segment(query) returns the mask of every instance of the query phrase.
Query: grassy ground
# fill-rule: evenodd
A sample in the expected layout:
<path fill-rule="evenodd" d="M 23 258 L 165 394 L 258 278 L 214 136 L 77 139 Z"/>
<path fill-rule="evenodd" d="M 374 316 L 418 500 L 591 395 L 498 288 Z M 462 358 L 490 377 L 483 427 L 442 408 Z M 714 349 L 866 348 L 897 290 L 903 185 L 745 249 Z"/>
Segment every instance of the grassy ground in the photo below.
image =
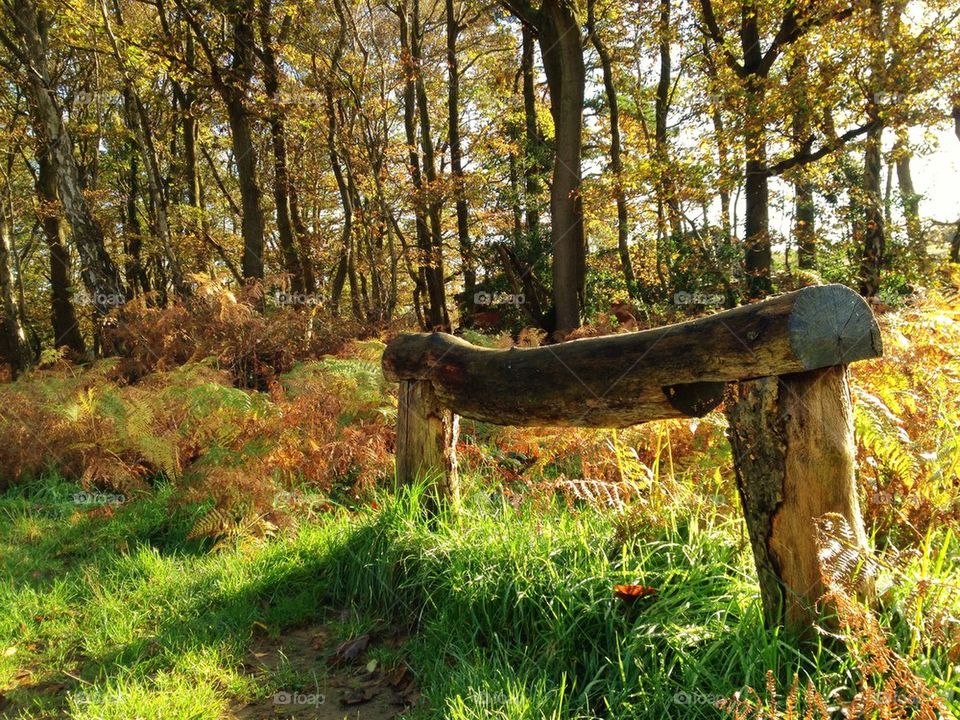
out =
<path fill-rule="evenodd" d="M 740 524 L 708 509 L 638 525 L 611 513 L 526 502 L 518 509 L 489 492 L 471 491 L 462 517 L 424 520 L 416 491 L 357 513 L 333 512 L 297 531 L 260 542 L 238 540 L 210 553 L 208 544 L 187 539 L 196 510 L 172 503 L 169 487 L 128 504 L 79 510 L 72 497 L 80 488 L 47 478 L 0 495 L 0 608 L 0 715 L 12 718 L 70 717 L 88 719 L 248 717 L 246 708 L 267 708 L 262 717 L 283 715 L 290 708 L 270 706 L 277 693 L 323 694 L 326 703 L 299 711 L 297 718 L 391 716 L 339 704 L 343 693 L 331 690 L 332 675 L 391 675 L 408 666 L 422 695 L 403 717 L 416 718 L 707 718 L 724 716 L 714 703 L 748 687 L 765 688 L 768 668 L 783 687 L 797 672 L 838 703 L 854 694 L 860 678 L 851 655 L 838 656 L 821 644 L 802 653 L 762 629 L 758 597 Z M 944 652 L 912 648 L 911 667 L 959 710 L 957 670 Z M 960 578 L 960 543 L 940 532 L 913 563 L 941 579 Z M 913 637 L 901 611 L 912 589 L 905 581 L 888 596 L 883 617 L 896 649 L 908 654 Z M 301 657 L 283 657 L 284 640 L 306 627 L 331 636 Z M 652 585 L 658 592 L 630 610 L 611 596 L 612 584 L 625 582 Z M 371 645 L 344 668 L 330 668 L 340 640 L 371 635 Z M 254 669 L 250 655 L 267 642 L 280 647 L 280 662 Z"/>
<path fill-rule="evenodd" d="M 936 295 L 881 318 L 886 356 L 852 366 L 861 501 L 878 559 L 879 613 L 847 612 L 847 631 L 805 647 L 765 632 L 721 415 L 644 425 L 618 432 L 539 428 L 499 428 L 464 421 L 458 451 L 466 486 L 463 515 L 426 520 L 415 490 L 397 499 L 379 493 L 391 472 L 395 398 L 378 369 L 382 343 L 350 343 L 336 356 L 295 364 L 259 390 L 240 389 L 222 358 L 159 367 L 132 382 L 112 358 L 82 368 L 54 362 L 0 388 L 0 519 L 0 718 L 175 719 L 296 717 L 317 720 L 408 718 L 713 718 L 731 715 L 716 703 L 737 694 L 779 709 L 731 716 L 786 720 L 795 675 L 800 705 L 824 705 L 820 718 L 934 717 L 960 712 L 960 393 L 960 304 Z M 620 583 L 650 585 L 656 592 L 629 608 L 613 596 Z M 613 509 L 591 509 L 587 483 L 603 501 L 617 490 Z M 925 693 L 939 697 L 943 707 L 926 715 L 916 712 Z"/>

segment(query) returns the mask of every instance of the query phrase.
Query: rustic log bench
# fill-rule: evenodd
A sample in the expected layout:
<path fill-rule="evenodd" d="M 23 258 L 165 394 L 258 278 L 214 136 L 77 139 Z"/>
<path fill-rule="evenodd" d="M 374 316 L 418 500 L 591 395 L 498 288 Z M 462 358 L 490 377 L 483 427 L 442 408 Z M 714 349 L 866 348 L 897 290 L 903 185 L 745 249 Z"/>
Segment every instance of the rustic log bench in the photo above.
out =
<path fill-rule="evenodd" d="M 844 516 L 859 545 L 867 546 L 855 483 L 855 449 L 847 364 L 882 355 L 879 328 L 867 302 L 842 284 L 810 287 L 699 319 L 645 331 L 576 340 L 537 348 L 485 349 L 445 333 L 405 334 L 388 343 L 381 362 L 386 379 L 399 382 L 396 460 L 397 483 L 430 477 L 437 497 L 456 506 L 460 498 L 455 453 L 459 416 L 500 425 L 555 425 L 618 428 L 654 420 L 701 416 L 725 403 L 737 482 L 757 569 L 766 622 L 772 626 L 785 624 L 803 631 L 817 619 L 817 603 L 824 591 L 818 564 L 815 519 L 832 512 Z"/>

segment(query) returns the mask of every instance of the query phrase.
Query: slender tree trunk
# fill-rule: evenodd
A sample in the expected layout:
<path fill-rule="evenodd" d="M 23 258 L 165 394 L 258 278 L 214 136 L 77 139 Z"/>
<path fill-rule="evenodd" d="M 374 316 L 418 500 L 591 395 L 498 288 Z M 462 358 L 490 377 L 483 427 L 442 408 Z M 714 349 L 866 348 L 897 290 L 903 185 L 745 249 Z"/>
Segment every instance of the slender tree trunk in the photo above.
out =
<path fill-rule="evenodd" d="M 950 256 L 951 262 L 960 263 L 960 219 L 958 221 L 954 231 L 954 236 L 951 245 Z M 960 141 L 960 104 L 955 104 L 952 111 L 952 117 L 954 121 L 954 128 L 956 136 Z"/>
<path fill-rule="evenodd" d="M 667 221 L 669 225 L 669 232 L 675 242 L 679 242 L 683 233 L 680 208 L 676 192 L 676 183 L 672 172 L 668 132 L 668 125 L 672 76 L 671 0 L 661 0 L 657 28 L 659 60 L 659 74 L 655 98 L 655 151 L 657 162 L 659 220 L 663 234 L 667 235 Z M 664 222 L 664 211 L 667 217 Z"/>
<path fill-rule="evenodd" d="M 39 203 L 39 217 L 49 251 L 52 325 L 54 333 L 54 347 L 66 346 L 77 355 L 83 355 L 86 351 L 85 343 L 79 327 L 70 292 L 70 255 L 63 241 L 63 229 L 60 218 L 60 206 L 58 197 L 56 171 L 45 147 L 37 152 L 37 192 Z"/>
<path fill-rule="evenodd" d="M 33 0 L 16 0 L 11 15 L 20 40 L 23 58 L 26 62 L 27 88 L 31 103 L 32 124 L 39 140 L 47 149 L 45 153 L 56 174 L 59 200 L 64 214 L 70 225 L 81 263 L 80 274 L 98 315 L 102 315 L 125 301 L 119 271 L 107 251 L 102 229 L 92 214 L 82 188 L 80 172 L 73 151 L 73 143 L 56 100 L 57 94 L 47 67 L 47 20 L 44 12 L 35 5 Z"/>
<path fill-rule="evenodd" d="M 457 53 L 457 43 L 460 31 L 456 14 L 454 0 L 445 0 L 446 24 L 446 55 L 448 71 L 448 135 L 450 150 L 451 171 L 456 205 L 457 235 L 461 258 L 464 285 L 460 310 L 460 319 L 461 325 L 469 312 L 476 286 L 476 270 L 472 244 L 469 231 L 468 205 L 465 192 L 462 149 L 460 131 L 459 90 L 460 78 Z"/>
<path fill-rule="evenodd" d="M 139 195 L 139 171 L 136 142 L 131 138 L 128 142 L 129 163 L 124 222 L 124 230 L 127 259 L 125 269 L 128 300 L 132 300 L 139 292 L 146 293 L 150 291 L 150 283 L 142 263 L 142 235 L 137 206 Z"/>
<path fill-rule="evenodd" d="M 525 127 L 525 218 L 527 238 L 531 248 L 536 255 L 541 252 L 539 197 L 542 189 L 541 176 L 544 171 L 545 155 L 544 145 L 537 120 L 534 59 L 534 48 L 535 38 L 530 28 L 524 23 L 522 30 L 521 69 Z"/>
<path fill-rule="evenodd" d="M 431 231 L 427 223 L 427 207 L 429 203 L 426 197 L 417 139 L 417 106 L 418 44 L 416 38 L 419 23 L 418 12 L 411 13 L 408 5 L 404 3 L 400 10 L 400 37 L 406 72 L 403 96 L 403 106 L 405 137 L 408 149 L 408 166 L 415 196 L 413 200 L 417 239 L 420 300 L 426 303 L 423 309 L 424 330 L 448 327 L 445 304 L 442 267 L 437 267 Z M 418 3 L 414 1 L 414 10 L 418 11 Z"/>
<path fill-rule="evenodd" d="M 926 257 L 920 212 L 920 196 L 916 191 L 913 183 L 911 169 L 911 154 L 907 146 L 907 134 L 905 130 L 900 130 L 897 135 L 897 144 L 894 150 L 896 173 L 906 225 L 907 235 L 912 252 L 921 265 L 925 265 Z"/>
<path fill-rule="evenodd" d="M 325 91 L 328 127 L 327 142 L 329 159 L 339 193 L 343 215 L 340 242 L 340 253 L 332 286 L 331 301 L 331 310 L 334 315 L 338 314 L 343 287 L 346 280 L 350 278 L 351 301 L 354 315 L 358 320 L 362 318 L 355 271 L 353 230 L 353 199 L 348 188 L 337 147 L 337 131 L 338 125 L 333 96 L 332 84 L 328 83 Z"/>
<path fill-rule="evenodd" d="M 434 143 L 432 133 L 428 99 L 421 65 L 422 61 L 422 31 L 420 17 L 420 0 L 412 0 L 411 44 L 411 58 L 415 75 L 416 103 L 418 113 L 423 174 L 426 182 L 426 192 L 427 212 L 429 220 L 432 285 L 430 289 L 432 298 L 431 304 L 438 307 L 442 325 L 438 329 L 450 329 L 450 322 L 446 305 L 443 256 L 442 209 L 438 186 Z"/>
<path fill-rule="evenodd" d="M 262 279 L 264 275 L 264 220 L 261 205 L 262 192 L 256 176 L 256 160 L 250 118 L 242 97 L 233 97 L 226 103 L 231 130 L 234 159 L 236 164 L 242 211 L 241 232 L 243 241 L 242 274 L 245 279 Z"/>
<path fill-rule="evenodd" d="M 585 287 L 586 254 L 581 187 L 582 132 L 585 85 L 585 69 L 579 23 L 571 7 L 563 0 L 544 0 L 537 16 L 538 38 L 551 98 L 551 108 L 555 129 L 555 149 L 551 195 L 551 239 L 553 250 L 553 297 L 556 314 L 556 331 L 566 333 L 580 326 Z"/>
<path fill-rule="evenodd" d="M 243 242 L 243 251 L 241 267 L 244 279 L 262 279 L 264 275 L 265 226 L 262 205 L 262 191 L 257 176 L 257 152 L 253 137 L 253 116 L 248 106 L 253 70 L 254 35 L 253 24 L 256 11 L 252 0 L 242 0 L 231 7 L 228 15 L 233 41 L 232 62 L 228 71 L 223 73 L 219 67 L 214 67 L 214 84 L 226 107 L 231 133 L 231 140 L 241 200 L 241 234 Z M 194 24 L 195 35 L 200 42 L 202 29 Z"/>
<path fill-rule="evenodd" d="M 865 144 L 863 182 L 864 214 L 859 233 L 861 237 L 861 257 L 859 277 L 861 294 L 867 297 L 878 295 L 882 266 L 885 259 L 885 225 L 883 216 L 881 183 L 882 167 L 881 151 L 883 126 L 879 125 L 868 133 Z"/>
<path fill-rule="evenodd" d="M 14 378 L 31 363 L 32 355 L 30 347 L 20 321 L 21 315 L 16 303 L 10 262 L 12 237 L 12 218 L 9 213 L 6 199 L 0 199 L 0 362 L 8 365 Z"/>
<path fill-rule="evenodd" d="M 808 270 L 816 268 L 816 213 L 813 184 L 808 170 L 806 166 L 798 168 L 794 184 L 795 197 L 794 208 L 794 236 L 797 247 L 799 268 Z M 805 58 L 797 57 L 790 69 L 791 81 L 797 85 L 794 95 L 795 108 L 792 121 L 795 146 L 800 147 L 807 139 L 810 133 L 810 118 L 807 82 L 807 67 Z"/>
<path fill-rule="evenodd" d="M 766 77 L 762 70 L 763 58 L 758 18 L 751 3 L 744 5 L 740 37 L 746 74 L 745 89 L 746 96 L 744 146 L 746 160 L 744 189 L 745 207 L 745 227 L 744 231 L 745 261 L 748 294 L 751 299 L 761 298 L 772 292 L 772 257 L 769 230 L 769 192 L 767 166 L 767 144 L 764 109 Z"/>
<path fill-rule="evenodd" d="M 269 121 L 274 160 L 274 181 L 273 186 L 278 239 L 286 273 L 290 276 L 291 288 L 295 293 L 305 292 L 304 272 L 297 249 L 297 241 L 291 217 L 289 194 L 290 181 L 288 167 L 286 130 L 280 93 L 280 74 L 271 32 L 272 0 L 260 0 L 260 26 L 261 44 L 259 53 L 263 70 L 264 89 L 271 106 Z"/>
<path fill-rule="evenodd" d="M 595 0 L 588 0 L 588 27 L 591 40 L 600 60 L 609 113 L 611 133 L 611 169 L 614 175 L 615 189 L 614 187 L 618 222 L 618 250 L 625 281 L 630 298 L 638 298 L 636 280 L 629 252 L 629 217 L 624 187 L 620 132 L 618 96 L 613 76 L 611 56 L 596 27 L 595 10 Z M 665 5 L 667 0 L 662 0 Z"/>
<path fill-rule="evenodd" d="M 768 177 L 766 169 L 766 137 L 760 116 L 763 91 L 755 88 L 748 90 L 747 108 L 748 126 L 745 135 L 746 164 L 744 189 L 745 207 L 745 268 L 747 276 L 748 294 L 750 298 L 760 298 L 772 292 L 771 272 L 772 258 L 769 231 L 769 198 Z"/>
<path fill-rule="evenodd" d="M 875 296 L 879 293 L 881 273 L 886 253 L 886 229 L 884 220 L 881 183 L 882 163 L 882 139 L 884 124 L 877 122 L 867 134 L 865 144 L 862 189 L 864 213 L 858 230 L 861 242 L 861 258 L 859 276 L 861 294 L 867 297 Z M 878 96 L 883 92 L 885 84 L 886 61 L 885 57 L 886 45 L 884 34 L 884 0 L 869 0 L 870 22 L 870 37 L 872 50 L 870 88 L 874 96 L 869 98 L 867 108 L 869 117 L 875 120 L 879 117 Z"/>

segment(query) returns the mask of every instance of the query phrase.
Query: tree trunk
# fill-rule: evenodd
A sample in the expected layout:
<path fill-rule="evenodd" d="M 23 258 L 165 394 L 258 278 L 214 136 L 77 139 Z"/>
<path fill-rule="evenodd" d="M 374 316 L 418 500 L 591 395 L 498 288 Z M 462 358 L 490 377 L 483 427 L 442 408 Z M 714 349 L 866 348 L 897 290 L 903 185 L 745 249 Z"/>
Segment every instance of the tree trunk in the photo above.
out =
<path fill-rule="evenodd" d="M 274 163 L 273 162 L 274 178 L 273 188 L 278 239 L 286 273 L 290 276 L 291 290 L 298 294 L 305 292 L 305 283 L 303 267 L 298 253 L 294 227 L 291 219 L 289 186 L 290 182 L 287 158 L 287 143 L 283 103 L 280 94 L 280 74 L 271 32 L 272 0 L 260 0 L 260 13 L 259 17 L 261 41 L 259 53 L 263 70 L 264 89 L 271 106 L 269 117 Z"/>
<path fill-rule="evenodd" d="M 879 291 L 882 266 L 885 259 L 885 228 L 883 215 L 881 183 L 882 162 L 881 149 L 883 126 L 879 124 L 867 134 L 865 146 L 863 179 L 864 215 L 860 228 L 861 242 L 861 255 L 859 275 L 860 293 L 866 297 L 876 296 Z"/>
<path fill-rule="evenodd" d="M 610 54 L 596 27 L 595 12 L 595 0 L 588 0 L 588 26 L 590 37 L 600 59 L 605 90 L 609 112 L 611 139 L 611 169 L 614 175 L 615 188 L 614 188 L 617 211 L 618 249 L 624 278 L 630 298 L 638 298 L 636 280 L 629 252 L 629 218 L 624 187 L 620 132 L 618 95 L 614 81 Z"/>
<path fill-rule="evenodd" d="M 669 234 L 675 242 L 680 242 L 683 231 L 679 201 L 676 195 L 676 184 L 672 172 L 668 134 L 668 123 L 672 77 L 671 32 L 671 7 L 670 0 L 660 0 L 657 32 L 659 60 L 659 73 L 655 99 L 655 153 L 657 162 L 658 218 L 661 233 L 665 237 Z"/>
<path fill-rule="evenodd" d="M 431 294 L 431 304 L 439 309 L 441 324 L 433 329 L 445 330 L 450 328 L 450 322 L 446 306 L 443 252 L 442 210 L 436 170 L 435 149 L 432 134 L 428 100 L 422 69 L 422 46 L 420 14 L 420 0 L 412 0 L 411 45 L 411 57 L 414 74 L 422 156 L 422 164 L 426 187 L 425 197 L 430 230 L 431 277 L 432 283 L 427 283 Z"/>
<path fill-rule="evenodd" d="M 453 182 L 456 207 L 457 235 L 461 258 L 464 285 L 460 310 L 460 324 L 469 313 L 476 287 L 476 264 L 469 232 L 468 206 L 465 191 L 463 165 L 463 156 L 460 133 L 459 90 L 460 79 L 457 52 L 457 43 L 460 30 L 455 10 L 454 0 L 445 0 L 446 24 L 446 56 L 448 71 L 448 135 L 450 150 L 451 173 Z"/>
<path fill-rule="evenodd" d="M 855 480 L 855 448 L 847 368 L 843 365 L 778 377 L 766 377 L 730 387 L 726 407 L 738 487 L 757 569 L 766 624 L 770 627 L 785 625 L 796 631 L 809 633 L 818 615 L 816 608 L 825 591 L 818 563 L 817 520 L 830 512 L 842 516 L 853 533 L 856 546 L 865 552 L 867 545 Z"/>
<path fill-rule="evenodd" d="M 231 131 L 231 140 L 242 207 L 241 230 L 243 249 L 241 268 L 244 279 L 262 279 L 264 275 L 264 219 L 262 207 L 262 191 L 257 176 L 257 153 L 253 138 L 253 118 L 247 104 L 253 73 L 253 56 L 254 40 L 253 23 L 255 12 L 253 0 L 244 0 L 230 11 L 229 18 L 233 40 L 232 62 L 229 73 L 215 85 L 225 104 Z"/>
<path fill-rule="evenodd" d="M 37 8 L 32 0 L 16 0 L 11 16 L 21 42 L 23 58 L 26 62 L 27 88 L 31 103 L 31 119 L 35 133 L 47 149 L 45 153 L 56 175 L 59 201 L 72 230 L 73 241 L 77 247 L 81 265 L 80 274 L 98 315 L 102 315 L 125 301 L 119 271 L 106 250 L 103 231 L 93 216 L 86 198 L 83 193 L 79 169 L 73 153 L 73 143 L 56 100 L 57 94 L 47 67 L 47 19 L 43 10 Z"/>
<path fill-rule="evenodd" d="M 581 182 L 582 134 L 585 83 L 585 69 L 579 23 L 571 7 L 563 0 L 544 0 L 536 20 L 539 42 L 551 98 L 551 108 L 555 129 L 555 149 L 551 195 L 551 239 L 553 250 L 553 296 L 556 313 L 556 331 L 566 333 L 580 326 L 585 287 L 586 241 L 584 233 Z"/>
<path fill-rule="evenodd" d="M 920 196 L 916 191 L 913 183 L 911 169 L 911 154 L 907 146 L 908 138 L 905 130 L 900 130 L 897 135 L 897 143 L 894 149 L 896 173 L 906 225 L 907 236 L 910 247 L 916 259 L 922 266 L 926 264 L 926 250 L 924 242 L 920 212 Z"/>
<path fill-rule="evenodd" d="M 417 239 L 419 288 L 426 296 L 423 317 L 427 329 L 443 328 L 448 327 L 449 320 L 446 313 L 442 266 L 438 266 L 433 237 L 427 223 L 430 203 L 426 197 L 417 139 L 417 120 L 418 114 L 417 85 L 419 54 L 419 43 L 416 36 L 419 31 L 418 3 L 414 1 L 412 15 L 405 3 L 399 15 L 401 48 L 407 63 L 403 97 L 405 139 L 408 147 L 408 165 L 414 192 L 413 200 Z"/>
<path fill-rule="evenodd" d="M 746 158 L 744 191 L 745 207 L 745 269 L 747 277 L 748 296 L 752 299 L 761 298 L 772 292 L 771 274 L 772 258 L 769 230 L 769 192 L 766 165 L 766 141 L 764 128 L 755 126 L 763 121 L 756 119 L 748 121 L 745 146 Z M 757 118 L 762 94 L 761 89 L 748 90 L 748 118 Z"/>
<path fill-rule="evenodd" d="M 0 199 L 0 363 L 8 364 L 13 379 L 29 365 L 32 359 L 32 353 L 20 320 L 20 314 L 15 298 L 10 259 L 12 238 L 12 219 L 9 214 L 6 199 Z"/>
<path fill-rule="evenodd" d="M 541 175 L 545 169 L 545 150 L 542 136 L 538 127 L 536 102 L 534 58 L 534 45 L 535 39 L 530 28 L 525 23 L 522 27 L 521 67 L 525 128 L 525 163 L 524 167 L 525 189 L 525 218 L 527 238 L 531 251 L 538 256 L 543 251 L 540 234 L 540 211 L 539 202 L 541 190 Z"/>
<path fill-rule="evenodd" d="M 39 218 L 50 255 L 51 312 L 54 335 L 54 347 L 66 346 L 77 355 L 83 355 L 86 351 L 85 343 L 79 327 L 70 292 L 70 256 L 62 238 L 63 229 L 60 217 L 60 206 L 58 197 L 56 172 L 48 152 L 48 148 L 39 148 L 37 154 L 38 173 L 36 188 L 40 207 Z"/>
<path fill-rule="evenodd" d="M 797 169 L 797 174 L 794 183 L 795 198 L 794 207 L 794 237 L 797 247 L 799 268 L 811 270 L 816 268 L 816 211 L 813 184 L 806 166 Z M 798 148 L 803 146 L 811 132 L 809 107 L 806 58 L 798 56 L 790 67 L 790 79 L 796 86 L 794 97 L 795 108 L 792 121 L 792 126 L 794 146 Z"/>
<path fill-rule="evenodd" d="M 126 145 L 129 156 L 128 183 L 126 191 L 126 205 L 124 219 L 124 231 L 127 260 L 125 267 L 127 297 L 130 301 L 140 293 L 149 292 L 150 286 L 149 279 L 142 264 L 142 236 L 137 204 L 139 196 L 139 171 L 136 142 L 131 138 Z"/>

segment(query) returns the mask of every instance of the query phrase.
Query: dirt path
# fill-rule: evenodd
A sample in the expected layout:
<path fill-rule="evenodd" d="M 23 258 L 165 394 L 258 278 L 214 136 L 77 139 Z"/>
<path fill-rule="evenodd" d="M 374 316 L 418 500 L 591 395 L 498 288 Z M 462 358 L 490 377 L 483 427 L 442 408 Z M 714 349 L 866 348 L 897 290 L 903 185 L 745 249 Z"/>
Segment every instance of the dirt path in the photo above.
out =
<path fill-rule="evenodd" d="M 338 643 L 331 627 L 324 625 L 314 625 L 289 631 L 276 638 L 266 637 L 257 638 L 246 662 L 248 672 L 257 677 L 282 670 L 301 680 L 267 698 L 232 708 L 232 717 L 238 720 L 264 720 L 268 718 L 286 718 L 300 720 L 387 720 L 399 717 L 404 710 L 417 703 L 419 696 L 409 670 L 400 662 L 394 667 L 380 668 L 376 660 L 369 659 L 370 651 L 377 647 L 398 648 L 402 643 L 402 638 L 388 633 L 362 635 Z M 312 682 L 304 683 L 301 678 L 313 676 Z"/>

